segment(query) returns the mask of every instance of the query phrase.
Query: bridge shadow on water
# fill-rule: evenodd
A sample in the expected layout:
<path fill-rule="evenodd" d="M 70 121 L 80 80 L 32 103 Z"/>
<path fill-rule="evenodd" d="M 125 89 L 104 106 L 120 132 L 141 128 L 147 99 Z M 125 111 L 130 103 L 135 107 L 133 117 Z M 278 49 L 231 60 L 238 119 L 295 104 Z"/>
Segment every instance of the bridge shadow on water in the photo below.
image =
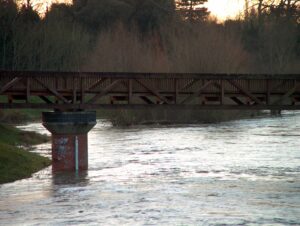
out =
<path fill-rule="evenodd" d="M 74 185 L 85 186 L 89 184 L 88 173 L 87 171 L 84 171 L 80 172 L 56 172 L 52 174 L 52 184 L 55 185 L 61 186 L 68 185 Z"/>

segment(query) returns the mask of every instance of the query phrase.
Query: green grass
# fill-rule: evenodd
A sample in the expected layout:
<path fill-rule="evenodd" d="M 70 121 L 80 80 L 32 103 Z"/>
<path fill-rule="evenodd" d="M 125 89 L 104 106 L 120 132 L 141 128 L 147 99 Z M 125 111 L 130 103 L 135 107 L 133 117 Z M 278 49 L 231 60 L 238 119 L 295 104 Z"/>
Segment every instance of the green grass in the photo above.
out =
<path fill-rule="evenodd" d="M 35 133 L 35 132 L 22 131 L 14 127 L 8 125 L 0 124 L 0 143 L 4 143 L 10 145 L 24 145 L 22 146 L 34 145 L 47 142 L 49 139 L 47 136 Z"/>
<path fill-rule="evenodd" d="M 32 153 L 0 142 L 0 184 L 10 182 L 21 179 L 30 177 L 34 173 L 38 171 L 51 164 L 51 162 L 48 158 L 37 155 L 39 154 Z"/>
<path fill-rule="evenodd" d="M 11 182 L 16 180 L 30 177 L 32 174 L 38 171 L 51 164 L 50 159 L 40 156 L 37 154 L 29 152 L 25 149 L 16 147 L 16 145 L 20 145 L 27 146 L 42 143 L 47 141 L 50 139 L 46 136 L 37 134 L 33 132 L 26 132 L 22 131 L 10 126 L 0 124 L 0 184 L 3 183 Z"/>

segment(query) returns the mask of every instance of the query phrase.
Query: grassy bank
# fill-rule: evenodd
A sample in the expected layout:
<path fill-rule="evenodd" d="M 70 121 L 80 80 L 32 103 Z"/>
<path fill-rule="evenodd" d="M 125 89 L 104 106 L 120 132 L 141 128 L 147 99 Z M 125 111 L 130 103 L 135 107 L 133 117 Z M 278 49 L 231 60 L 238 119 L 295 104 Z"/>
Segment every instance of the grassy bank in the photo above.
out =
<path fill-rule="evenodd" d="M 3 183 L 11 182 L 16 180 L 30 177 L 32 174 L 38 171 L 51 164 L 50 159 L 38 155 L 34 153 L 28 152 L 24 147 L 41 143 L 48 141 L 50 139 L 46 136 L 42 135 L 32 132 L 26 132 L 22 131 L 10 126 L 6 125 L 0 124 L 0 184 Z M 17 147 L 19 146 L 23 146 L 23 148 Z"/>

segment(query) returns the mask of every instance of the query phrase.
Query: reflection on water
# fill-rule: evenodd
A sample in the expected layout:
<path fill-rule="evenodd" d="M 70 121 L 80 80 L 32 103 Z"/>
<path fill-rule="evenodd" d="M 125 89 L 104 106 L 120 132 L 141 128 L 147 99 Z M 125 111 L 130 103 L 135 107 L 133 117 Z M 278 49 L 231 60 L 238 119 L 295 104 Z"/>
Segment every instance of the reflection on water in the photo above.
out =
<path fill-rule="evenodd" d="M 300 149 L 300 113 L 286 113 L 283 117 L 243 120 L 214 124 L 175 126 L 140 126 L 128 128 L 113 128 L 109 122 L 99 121 L 97 127 L 89 134 L 89 171 L 78 174 L 73 173 L 52 175 L 50 167 L 36 174 L 31 178 L 0 186 L 0 225 L 72 225 L 214 225 L 219 224 L 238 225 L 295 225 L 300 224 Z M 50 144 L 36 146 L 35 151 L 46 156 L 50 156 Z M 39 123 L 22 126 L 23 129 L 47 133 Z"/>
<path fill-rule="evenodd" d="M 56 185 L 60 186 L 67 185 L 67 186 L 78 185 L 83 186 L 88 185 L 89 181 L 87 172 L 82 172 L 78 173 L 72 172 L 68 172 L 64 173 L 59 173 L 53 174 L 52 178 L 52 182 L 54 186 Z"/>

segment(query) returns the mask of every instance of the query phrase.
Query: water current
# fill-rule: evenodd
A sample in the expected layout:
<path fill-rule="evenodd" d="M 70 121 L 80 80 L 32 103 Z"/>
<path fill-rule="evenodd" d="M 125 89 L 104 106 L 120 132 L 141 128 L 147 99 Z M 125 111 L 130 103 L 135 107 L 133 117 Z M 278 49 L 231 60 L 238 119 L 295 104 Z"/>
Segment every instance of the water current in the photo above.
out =
<path fill-rule="evenodd" d="M 211 124 L 189 125 L 169 125 L 137 126 L 126 128 L 113 127 L 108 121 L 99 120 L 97 126 L 89 133 L 89 172 L 77 174 L 60 174 L 52 175 L 51 166 L 35 174 L 30 178 L 7 184 L 0 185 L 0 225 L 300 225 L 300 112 L 286 112 L 280 117 L 268 117 Z M 25 130 L 47 133 L 40 123 L 33 123 L 19 127 Z M 51 145 L 48 143 L 34 147 L 34 151 L 46 156 L 51 154 Z"/>

